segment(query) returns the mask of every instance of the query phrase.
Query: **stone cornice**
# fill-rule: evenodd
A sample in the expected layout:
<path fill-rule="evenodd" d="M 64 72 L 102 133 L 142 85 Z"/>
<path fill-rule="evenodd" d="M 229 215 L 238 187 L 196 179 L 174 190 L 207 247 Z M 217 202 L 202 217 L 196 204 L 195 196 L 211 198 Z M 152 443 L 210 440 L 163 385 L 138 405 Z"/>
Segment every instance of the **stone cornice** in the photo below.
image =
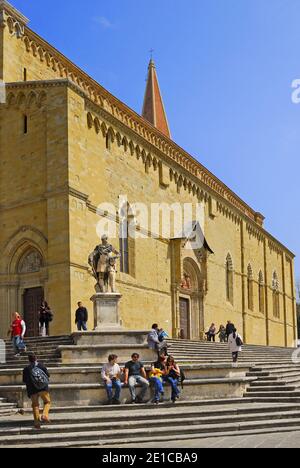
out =
<path fill-rule="evenodd" d="M 15 35 L 19 39 L 24 36 L 25 31 L 25 27 L 29 20 L 17 10 L 9 3 L 5 0 L 0 0 L 0 28 L 3 28 L 7 27 L 11 35 Z"/>
<path fill-rule="evenodd" d="M 257 217 L 257 213 L 214 175 L 194 158 L 175 143 L 160 132 L 152 125 L 142 117 L 115 97 L 57 50 L 26 26 L 23 40 L 28 52 L 32 52 L 34 56 L 47 63 L 48 66 L 60 72 L 61 78 L 69 78 L 73 81 L 82 89 L 86 92 L 89 98 L 138 134 L 145 140 L 154 145 L 166 155 L 171 160 L 176 162 L 182 167 L 199 179 L 214 192 L 219 194 L 237 208 L 245 215 L 259 224 L 262 222 L 262 217 Z"/>
<path fill-rule="evenodd" d="M 0 0 L 0 13 L 5 12 L 7 16 L 10 16 L 17 21 L 25 25 L 29 22 L 28 18 L 27 18 L 12 5 L 8 2 L 5 0 Z"/>
<path fill-rule="evenodd" d="M 79 85 L 67 78 L 63 79 L 48 80 L 29 82 L 15 82 L 6 84 L 7 90 L 20 89 L 29 89 L 48 88 L 58 86 L 65 86 L 72 89 L 81 96 L 86 99 L 90 106 L 113 124 L 118 123 L 116 124 L 128 130 L 148 146 L 149 150 L 155 149 L 158 155 L 171 164 L 181 167 L 185 171 L 195 180 L 202 183 L 207 189 L 209 193 L 214 195 L 218 202 L 218 208 L 220 212 L 225 211 L 233 218 L 235 222 L 240 222 L 241 218 L 245 217 L 245 221 L 248 223 L 247 230 L 257 236 L 264 235 L 269 241 L 270 248 L 277 245 L 276 250 L 283 249 L 292 259 L 296 256 L 286 247 L 265 230 L 261 224 L 257 222 L 258 219 L 263 220 L 263 216 L 259 213 L 255 212 L 249 207 L 245 205 L 251 212 L 254 216 L 250 216 L 249 211 L 243 209 L 233 200 L 241 200 L 237 197 L 234 199 L 235 194 L 231 190 L 227 197 L 225 189 L 217 190 L 215 186 L 211 186 L 207 181 L 209 179 L 204 180 L 186 167 L 185 167 L 176 159 L 170 158 L 170 155 L 165 152 L 163 148 L 158 148 L 152 140 L 146 139 L 132 127 L 128 127 L 124 121 L 120 121 L 117 116 L 112 114 L 98 102 L 93 101 L 87 92 L 82 89 Z M 74 189 L 69 188 L 69 193 L 77 198 L 79 198 L 86 202 L 90 211 L 96 212 L 97 208 L 91 204 L 87 195 L 78 196 L 79 192 Z M 228 207 L 221 208 L 225 203 Z M 62 190 L 63 194 L 68 190 Z M 225 188 L 226 186 L 220 182 Z M 153 127 L 156 132 L 159 132 Z M 200 163 L 197 164 L 202 167 Z"/>

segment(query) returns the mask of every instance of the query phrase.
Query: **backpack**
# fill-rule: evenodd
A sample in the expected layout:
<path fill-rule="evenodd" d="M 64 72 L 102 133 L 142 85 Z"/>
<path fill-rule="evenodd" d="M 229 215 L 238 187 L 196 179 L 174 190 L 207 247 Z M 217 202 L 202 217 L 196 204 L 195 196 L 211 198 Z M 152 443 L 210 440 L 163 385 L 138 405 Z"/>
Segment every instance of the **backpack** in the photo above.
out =
<path fill-rule="evenodd" d="M 30 378 L 32 383 L 36 390 L 40 390 L 41 391 L 46 388 L 49 384 L 49 379 L 45 372 L 37 366 L 35 366 L 30 368 Z"/>

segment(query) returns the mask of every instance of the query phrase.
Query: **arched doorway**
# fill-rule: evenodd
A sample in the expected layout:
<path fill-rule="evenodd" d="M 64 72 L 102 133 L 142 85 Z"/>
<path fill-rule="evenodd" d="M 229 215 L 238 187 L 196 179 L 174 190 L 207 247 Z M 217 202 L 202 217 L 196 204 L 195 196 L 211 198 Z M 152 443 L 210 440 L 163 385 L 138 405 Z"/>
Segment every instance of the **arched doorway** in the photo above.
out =
<path fill-rule="evenodd" d="M 24 296 L 27 290 L 38 288 L 42 288 L 45 293 L 45 297 L 48 297 L 48 274 L 47 261 L 48 243 L 47 239 L 42 232 L 32 226 L 24 225 L 16 230 L 14 234 L 8 239 L 1 253 L 0 260 L 0 336 L 5 338 L 11 322 L 12 313 L 16 311 L 24 315 Z M 36 329 L 33 331 L 28 333 L 36 333 Z"/>
<path fill-rule="evenodd" d="M 183 278 L 182 278 L 179 290 L 179 321 L 180 330 L 179 337 L 183 339 L 198 339 L 200 338 L 204 328 L 204 313 L 203 309 L 204 293 L 204 280 L 199 267 L 195 260 L 187 256 L 183 261 Z"/>
<path fill-rule="evenodd" d="M 22 292 L 22 307 L 24 320 L 27 328 L 26 336 L 30 337 L 39 336 L 39 311 L 41 303 L 44 298 L 44 288 L 41 286 L 25 287 L 27 282 L 28 285 L 33 284 L 38 282 L 37 277 L 43 267 L 43 258 L 39 251 L 34 248 L 29 248 L 21 258 L 18 265 L 18 274 L 20 278 L 20 283 L 23 284 L 24 288 Z"/>

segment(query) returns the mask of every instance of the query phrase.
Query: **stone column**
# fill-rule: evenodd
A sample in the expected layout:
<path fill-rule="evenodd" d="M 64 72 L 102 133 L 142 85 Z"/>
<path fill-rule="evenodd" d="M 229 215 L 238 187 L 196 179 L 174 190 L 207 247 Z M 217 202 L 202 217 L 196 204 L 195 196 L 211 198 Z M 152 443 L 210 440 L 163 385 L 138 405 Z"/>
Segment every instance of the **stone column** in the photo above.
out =
<path fill-rule="evenodd" d="M 98 331 L 121 330 L 122 326 L 119 314 L 119 303 L 122 297 L 120 293 L 96 293 L 91 299 L 94 305 L 94 331 Z"/>

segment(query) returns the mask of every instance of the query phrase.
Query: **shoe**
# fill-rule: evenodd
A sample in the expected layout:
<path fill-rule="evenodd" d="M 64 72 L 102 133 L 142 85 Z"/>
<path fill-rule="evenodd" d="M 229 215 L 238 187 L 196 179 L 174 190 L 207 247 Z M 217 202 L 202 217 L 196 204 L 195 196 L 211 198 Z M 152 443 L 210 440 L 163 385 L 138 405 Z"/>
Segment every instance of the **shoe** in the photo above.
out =
<path fill-rule="evenodd" d="M 137 400 L 132 400 L 131 403 L 132 404 L 134 405 L 138 403 Z"/>
<path fill-rule="evenodd" d="M 174 405 L 176 403 L 176 399 L 173 399 L 171 400 Z"/>
<path fill-rule="evenodd" d="M 41 422 L 44 424 L 51 424 L 51 420 L 50 422 L 49 418 L 47 418 L 43 416 L 41 418 Z"/>
<path fill-rule="evenodd" d="M 121 402 L 119 400 L 115 399 L 113 399 L 112 404 L 115 405 L 121 405 Z"/>
<path fill-rule="evenodd" d="M 14 358 L 15 357 L 21 357 L 21 355 L 22 354 L 19 353 L 15 354 Z"/>
<path fill-rule="evenodd" d="M 111 406 L 113 404 L 113 400 L 109 400 L 105 403 L 104 404 L 104 405 L 109 406 Z"/>
<path fill-rule="evenodd" d="M 153 403 L 155 405 L 159 405 L 160 401 L 158 400 L 154 400 Z"/>
<path fill-rule="evenodd" d="M 41 425 L 38 423 L 37 422 L 34 426 L 34 429 L 39 430 L 41 430 Z"/>

